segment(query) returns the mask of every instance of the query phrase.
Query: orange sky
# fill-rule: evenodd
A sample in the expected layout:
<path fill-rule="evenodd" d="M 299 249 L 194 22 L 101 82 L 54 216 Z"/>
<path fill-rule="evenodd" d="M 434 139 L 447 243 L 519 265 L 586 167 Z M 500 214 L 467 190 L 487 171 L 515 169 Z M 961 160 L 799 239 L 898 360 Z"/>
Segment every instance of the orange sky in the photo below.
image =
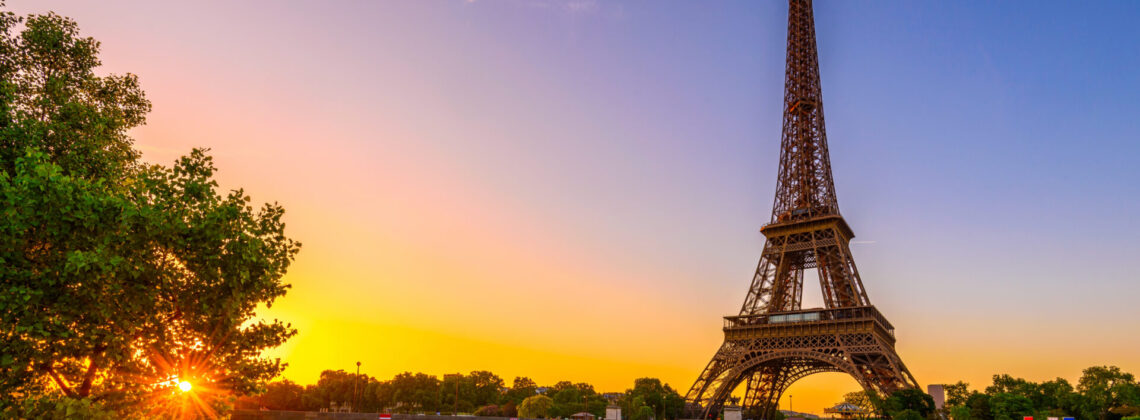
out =
<path fill-rule="evenodd" d="M 623 391 L 638 377 L 658 377 L 684 393 L 722 341 L 721 317 L 738 311 L 763 243 L 757 230 L 769 215 L 778 147 L 785 11 L 779 3 L 751 5 L 743 11 L 685 12 L 597 2 L 454 2 L 356 3 L 318 10 L 317 2 L 286 7 L 242 2 L 123 3 L 9 0 L 16 13 L 54 11 L 77 19 L 83 32 L 102 41 L 105 72 L 136 72 L 155 107 L 146 126 L 133 132 L 146 161 L 169 163 L 192 147 L 211 147 L 224 187 L 242 187 L 257 201 L 279 201 L 287 210 L 288 233 L 304 245 L 286 279 L 294 288 L 262 316 L 290 321 L 301 333 L 270 355 L 287 360 L 286 378 L 311 384 L 323 369 L 352 369 L 359 360 L 365 373 L 385 379 L 405 370 L 440 374 L 489 369 L 508 380 L 519 374 L 548 385 L 560 380 L 590 382 L 603 391 Z M 841 208 L 860 238 L 852 248 L 872 300 L 897 328 L 898 352 L 922 385 L 963 380 L 982 388 L 996 372 L 1042 381 L 1059 376 L 1074 380 L 1084 367 L 1110 363 L 1139 374 L 1134 239 L 1135 223 L 1111 193 L 1079 200 L 1048 195 L 1051 187 L 998 177 L 981 157 L 994 152 L 990 144 L 954 143 L 969 150 L 958 154 L 906 148 L 928 136 L 976 137 L 961 123 L 922 127 L 923 137 L 888 130 L 907 123 L 887 112 L 913 93 L 874 77 L 850 52 L 863 32 L 892 27 L 872 19 L 857 27 L 823 2 L 817 5 L 833 158 Z M 809 377 L 791 388 L 798 410 L 820 413 L 858 385 L 837 373 Z M 1104 202 L 1102 218 L 1078 226 L 1067 202 Z M 1127 176 L 1102 176 L 1114 191 L 1132 191 Z M 1020 209 L 988 221 L 978 216 L 992 208 Z M 1107 167 L 1099 154 L 1086 158 L 1089 172 Z M 922 100 L 934 103 L 954 92 L 928 92 Z M 861 95 L 848 85 L 879 90 L 882 96 Z M 1010 193 L 989 194 L 1004 184 Z"/>

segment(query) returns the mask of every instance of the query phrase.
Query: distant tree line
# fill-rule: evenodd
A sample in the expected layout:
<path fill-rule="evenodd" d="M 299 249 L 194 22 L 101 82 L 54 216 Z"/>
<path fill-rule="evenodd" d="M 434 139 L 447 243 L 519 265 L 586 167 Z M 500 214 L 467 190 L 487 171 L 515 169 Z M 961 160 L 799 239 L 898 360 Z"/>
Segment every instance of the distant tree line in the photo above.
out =
<path fill-rule="evenodd" d="M 468 374 L 452 374 L 441 377 L 420 373 L 404 372 L 385 382 L 365 374 L 356 374 L 339 370 L 322 371 L 317 384 L 302 386 L 286 379 L 268 384 L 265 391 L 259 395 L 243 397 L 237 403 L 238 408 L 264 408 L 274 410 L 316 411 L 325 408 L 352 406 L 354 411 L 403 413 L 448 414 L 455 412 L 485 416 L 541 418 L 566 418 L 576 413 L 585 412 L 601 417 L 610 401 L 622 408 L 623 417 L 629 420 L 675 419 L 681 416 L 685 400 L 676 390 L 654 378 L 638 378 L 631 388 L 619 393 L 601 394 L 591 384 L 562 381 L 549 386 L 540 386 L 528 377 L 515 377 L 509 385 L 500 377 L 489 371 L 474 371 Z"/>
<path fill-rule="evenodd" d="M 1086 368 L 1075 386 L 1062 378 L 1038 383 L 1004 374 L 993 376 L 993 383 L 982 390 L 971 390 L 969 384 L 960 381 L 955 384 L 945 386 L 946 394 L 945 408 L 936 411 L 932 398 L 919 390 L 900 391 L 884 398 L 873 393 L 857 392 L 848 394 L 845 400 L 882 417 L 894 420 L 950 419 L 955 420 L 1020 420 L 1028 415 L 1041 420 L 1051 417 L 1073 417 L 1079 420 L 1140 420 L 1140 384 L 1133 375 L 1112 365 Z"/>

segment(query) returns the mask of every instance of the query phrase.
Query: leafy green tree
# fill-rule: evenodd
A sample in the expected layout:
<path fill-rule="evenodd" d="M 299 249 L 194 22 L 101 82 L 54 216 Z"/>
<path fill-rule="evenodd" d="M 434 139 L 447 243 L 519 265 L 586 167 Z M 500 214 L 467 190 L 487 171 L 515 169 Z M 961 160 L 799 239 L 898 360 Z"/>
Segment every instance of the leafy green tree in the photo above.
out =
<path fill-rule="evenodd" d="M 120 418 L 113 412 L 108 410 L 89 398 L 77 399 L 56 394 L 52 395 L 42 395 L 25 399 L 0 411 L 0 418 L 25 419 L 75 419 L 98 420 L 110 420 Z"/>
<path fill-rule="evenodd" d="M 284 368 L 283 363 L 259 357 L 262 350 L 281 344 L 296 332 L 285 323 L 254 321 L 254 309 L 284 295 L 289 286 L 280 281 L 300 246 L 284 235 L 283 208 L 272 204 L 255 211 L 242 190 L 218 193 L 212 160 L 199 149 L 169 167 L 140 163 L 127 132 L 142 123 L 150 107 L 134 76 L 95 76 L 99 43 L 79 36 L 75 22 L 55 14 L 31 15 L 19 35 L 11 33 L 17 20 L 10 12 L 0 12 L 0 74 L 0 212 L 0 349 L 0 387 L 9 395 L 35 395 L 53 391 L 71 399 L 97 401 L 118 411 L 137 406 L 157 413 L 188 400 L 204 403 L 202 411 L 225 409 L 224 401 L 210 395 L 252 393 Z M 175 398 L 174 380 L 189 380 L 197 389 L 218 391 Z M 0 406 L 12 404 L 6 397 Z"/>
<path fill-rule="evenodd" d="M 970 412 L 970 408 L 965 405 L 959 405 L 950 407 L 949 412 L 949 417 L 953 420 L 971 420 Z"/>
<path fill-rule="evenodd" d="M 323 408 L 328 408 L 328 403 L 322 398 L 322 394 L 317 385 L 307 385 L 301 399 L 302 406 L 304 411 L 318 411 Z"/>
<path fill-rule="evenodd" d="M 0 206 L 6 214 L 0 229 L 0 258 L 6 262 L 0 269 L 7 293 L 0 295 L 4 346 L 10 350 L 1 362 L 5 384 L 32 389 L 49 381 L 64 395 L 75 398 L 94 396 L 112 403 L 130 401 L 172 386 L 175 378 L 206 388 L 243 393 L 255 391 L 259 382 L 277 375 L 285 367 L 278 361 L 256 357 L 262 349 L 278 345 L 296 332 L 283 323 L 252 322 L 257 304 L 270 303 L 288 288 L 280 280 L 300 245 L 283 236 L 282 208 L 270 204 L 255 212 L 241 190 L 221 197 L 212 178 L 214 167 L 204 152 L 197 150 L 171 168 L 153 166 L 143 169 L 124 193 L 119 193 L 102 181 L 71 177 L 41 154 L 33 152 L 18 160 L 14 176 L 0 173 Z"/>
<path fill-rule="evenodd" d="M 1059 417 L 1074 415 L 1079 412 L 1079 395 L 1075 393 L 1073 386 L 1066 380 L 1062 378 L 1057 378 L 1054 380 L 1041 383 L 1038 388 L 1039 392 L 1039 400 L 1035 401 L 1035 407 L 1040 411 L 1049 411 L 1050 416 Z"/>
<path fill-rule="evenodd" d="M 476 410 L 475 409 L 474 415 L 476 416 L 499 417 L 504 416 L 503 412 L 500 406 L 492 404 L 483 406 Z"/>
<path fill-rule="evenodd" d="M 544 395 L 534 395 L 523 400 L 518 407 L 518 416 L 524 418 L 546 418 L 555 403 L 551 398 Z"/>
<path fill-rule="evenodd" d="M 443 376 L 442 383 L 442 396 L 441 403 L 444 410 L 451 411 L 457 409 L 459 413 L 471 413 L 477 407 L 474 402 L 474 389 L 472 380 L 467 376 L 460 374 L 449 374 Z"/>
<path fill-rule="evenodd" d="M 993 375 L 993 385 L 986 388 L 985 392 L 992 396 L 1001 393 L 1005 393 L 1022 396 L 1029 398 L 1037 392 L 1037 384 L 1033 383 L 1021 378 L 1015 378 L 1007 374 Z"/>
<path fill-rule="evenodd" d="M 598 416 L 603 416 L 607 403 L 606 399 L 595 391 L 592 385 L 585 383 L 573 383 L 563 380 L 552 387 L 550 393 L 554 402 L 550 415 L 554 417 L 569 417 L 576 413 L 585 411 Z"/>
<path fill-rule="evenodd" d="M 552 399 L 554 404 L 551 410 L 550 415 L 555 418 L 565 418 L 584 409 L 584 393 L 574 386 L 560 387 L 556 386 L 557 391 L 553 391 Z"/>
<path fill-rule="evenodd" d="M 302 402 L 302 398 L 305 392 L 305 388 L 284 378 L 283 380 L 267 384 L 266 390 L 258 399 L 261 406 L 271 410 L 286 410 L 299 411 L 304 409 Z"/>
<path fill-rule="evenodd" d="M 989 402 L 991 413 L 993 420 L 1018 420 L 1024 417 L 1033 415 L 1035 410 L 1032 401 L 1028 398 L 1022 395 L 1005 392 L 998 392 L 991 395 Z"/>
<path fill-rule="evenodd" d="M 513 402 L 508 402 L 499 406 L 501 416 L 508 417 L 518 417 L 517 405 Z"/>
<path fill-rule="evenodd" d="M 1140 406 L 1140 387 L 1131 373 L 1127 373 L 1115 366 L 1097 366 L 1085 369 L 1078 383 L 1077 389 L 1084 397 L 1080 411 L 1085 419 L 1114 420 L 1120 419 L 1121 415 L 1110 412 L 1114 408 L 1126 405 Z"/>
<path fill-rule="evenodd" d="M 504 397 L 507 402 L 513 403 L 517 406 L 526 398 L 537 394 L 537 385 L 534 381 L 527 377 L 517 377 L 513 380 L 511 388 L 506 393 Z"/>
<path fill-rule="evenodd" d="M 328 408 L 332 402 L 338 406 L 354 406 L 354 411 L 377 411 L 382 407 L 376 389 L 379 384 L 374 378 L 364 374 L 359 375 L 341 370 L 324 370 L 320 375 L 318 382 L 315 387 L 308 391 L 312 393 L 315 400 L 319 401 L 316 407 L 321 408 Z"/>
<path fill-rule="evenodd" d="M 1114 414 L 1120 415 L 1124 418 L 1133 417 L 1140 415 L 1140 407 L 1135 406 L 1126 404 L 1109 410 Z"/>
<path fill-rule="evenodd" d="M 635 410 L 629 420 L 648 420 L 653 419 L 654 413 L 652 408 L 646 405 L 641 405 Z"/>
<path fill-rule="evenodd" d="M 845 394 L 844 398 L 844 402 L 854 405 L 870 413 L 876 410 L 872 393 L 875 391 L 858 391 Z"/>
<path fill-rule="evenodd" d="M 11 173 L 17 160 L 30 148 L 42 151 L 68 175 L 94 179 L 120 180 L 130 176 L 139 156 L 133 147 L 127 131 L 144 123 L 151 106 L 145 97 L 134 74 L 97 76 L 94 71 L 101 63 L 98 57 L 100 43 L 89 37 L 81 37 L 76 22 L 53 13 L 29 16 L 23 31 L 14 37 L 11 30 L 17 20 L 10 12 L 4 12 L 0 24 L 3 39 L 0 43 L 4 56 L 0 68 L 4 80 L 0 121 L 0 170 Z"/>
<path fill-rule="evenodd" d="M 969 410 L 969 417 L 974 420 L 993 420 L 990 404 L 990 396 L 979 392 L 974 392 L 968 397 L 965 405 Z"/>
<path fill-rule="evenodd" d="M 640 378 L 635 380 L 634 387 L 626 391 L 620 403 L 624 412 L 637 413 L 641 405 L 645 405 L 651 408 L 653 417 L 659 419 L 675 419 L 683 415 L 684 405 L 684 400 L 677 391 L 666 384 L 662 384 L 660 380 L 655 378 Z"/>
<path fill-rule="evenodd" d="M 953 407 L 964 406 L 970 394 L 967 383 L 960 381 L 954 384 L 949 384 L 944 386 L 946 394 L 946 398 L 945 402 L 946 406 Z"/>
<path fill-rule="evenodd" d="M 935 410 L 933 398 L 920 390 L 914 389 L 903 389 L 892 393 L 883 402 L 884 410 L 891 418 L 895 418 L 901 413 L 905 411 L 912 411 L 924 418 L 930 416 Z"/>
<path fill-rule="evenodd" d="M 442 390 L 442 383 L 437 377 L 421 373 L 404 372 L 395 376 L 392 380 L 385 383 L 378 387 L 376 392 L 377 398 L 382 406 L 401 413 L 410 413 L 418 411 L 428 411 L 433 412 L 439 410 Z"/>
<path fill-rule="evenodd" d="M 473 407 L 479 407 L 491 404 L 497 403 L 500 399 L 504 383 L 503 379 L 491 372 L 487 371 L 474 371 L 465 377 L 465 384 L 470 390 L 470 405 Z"/>
<path fill-rule="evenodd" d="M 892 420 L 924 420 L 927 418 L 916 410 L 910 409 L 905 409 L 896 412 L 891 416 Z"/>
<path fill-rule="evenodd" d="M 664 398 L 663 417 L 665 419 L 674 419 L 681 418 L 684 412 L 685 402 L 684 398 L 675 390 L 666 385 L 666 393 Z"/>

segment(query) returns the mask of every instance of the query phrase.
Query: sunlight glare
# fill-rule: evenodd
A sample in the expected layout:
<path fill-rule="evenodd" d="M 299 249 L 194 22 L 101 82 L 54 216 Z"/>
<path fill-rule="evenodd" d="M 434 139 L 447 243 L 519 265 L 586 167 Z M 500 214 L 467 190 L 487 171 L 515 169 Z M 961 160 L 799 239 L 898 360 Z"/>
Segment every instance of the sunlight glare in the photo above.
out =
<path fill-rule="evenodd" d="M 178 384 L 179 389 L 183 392 L 187 392 L 191 390 L 192 389 L 192 385 L 190 382 L 186 381 L 180 381 Z"/>

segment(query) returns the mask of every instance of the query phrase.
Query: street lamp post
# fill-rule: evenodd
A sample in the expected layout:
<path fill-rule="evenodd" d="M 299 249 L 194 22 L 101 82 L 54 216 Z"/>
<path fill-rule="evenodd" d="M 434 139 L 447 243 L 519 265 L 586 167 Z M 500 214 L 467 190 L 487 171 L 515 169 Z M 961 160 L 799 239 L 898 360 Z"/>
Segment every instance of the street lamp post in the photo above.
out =
<path fill-rule="evenodd" d="M 357 360 L 356 364 L 357 368 L 356 375 L 354 378 L 354 382 L 353 403 L 351 410 L 354 412 L 358 410 L 357 406 L 358 402 L 358 383 L 360 374 L 360 370 L 361 362 Z"/>
<path fill-rule="evenodd" d="M 794 414 L 793 395 L 789 394 L 789 411 L 792 411 Z"/>
<path fill-rule="evenodd" d="M 453 409 L 453 416 L 457 416 L 458 412 L 458 400 L 459 382 L 463 374 L 458 373 L 454 374 L 444 374 L 445 380 L 447 377 L 451 377 L 455 378 L 455 397 Z"/>

